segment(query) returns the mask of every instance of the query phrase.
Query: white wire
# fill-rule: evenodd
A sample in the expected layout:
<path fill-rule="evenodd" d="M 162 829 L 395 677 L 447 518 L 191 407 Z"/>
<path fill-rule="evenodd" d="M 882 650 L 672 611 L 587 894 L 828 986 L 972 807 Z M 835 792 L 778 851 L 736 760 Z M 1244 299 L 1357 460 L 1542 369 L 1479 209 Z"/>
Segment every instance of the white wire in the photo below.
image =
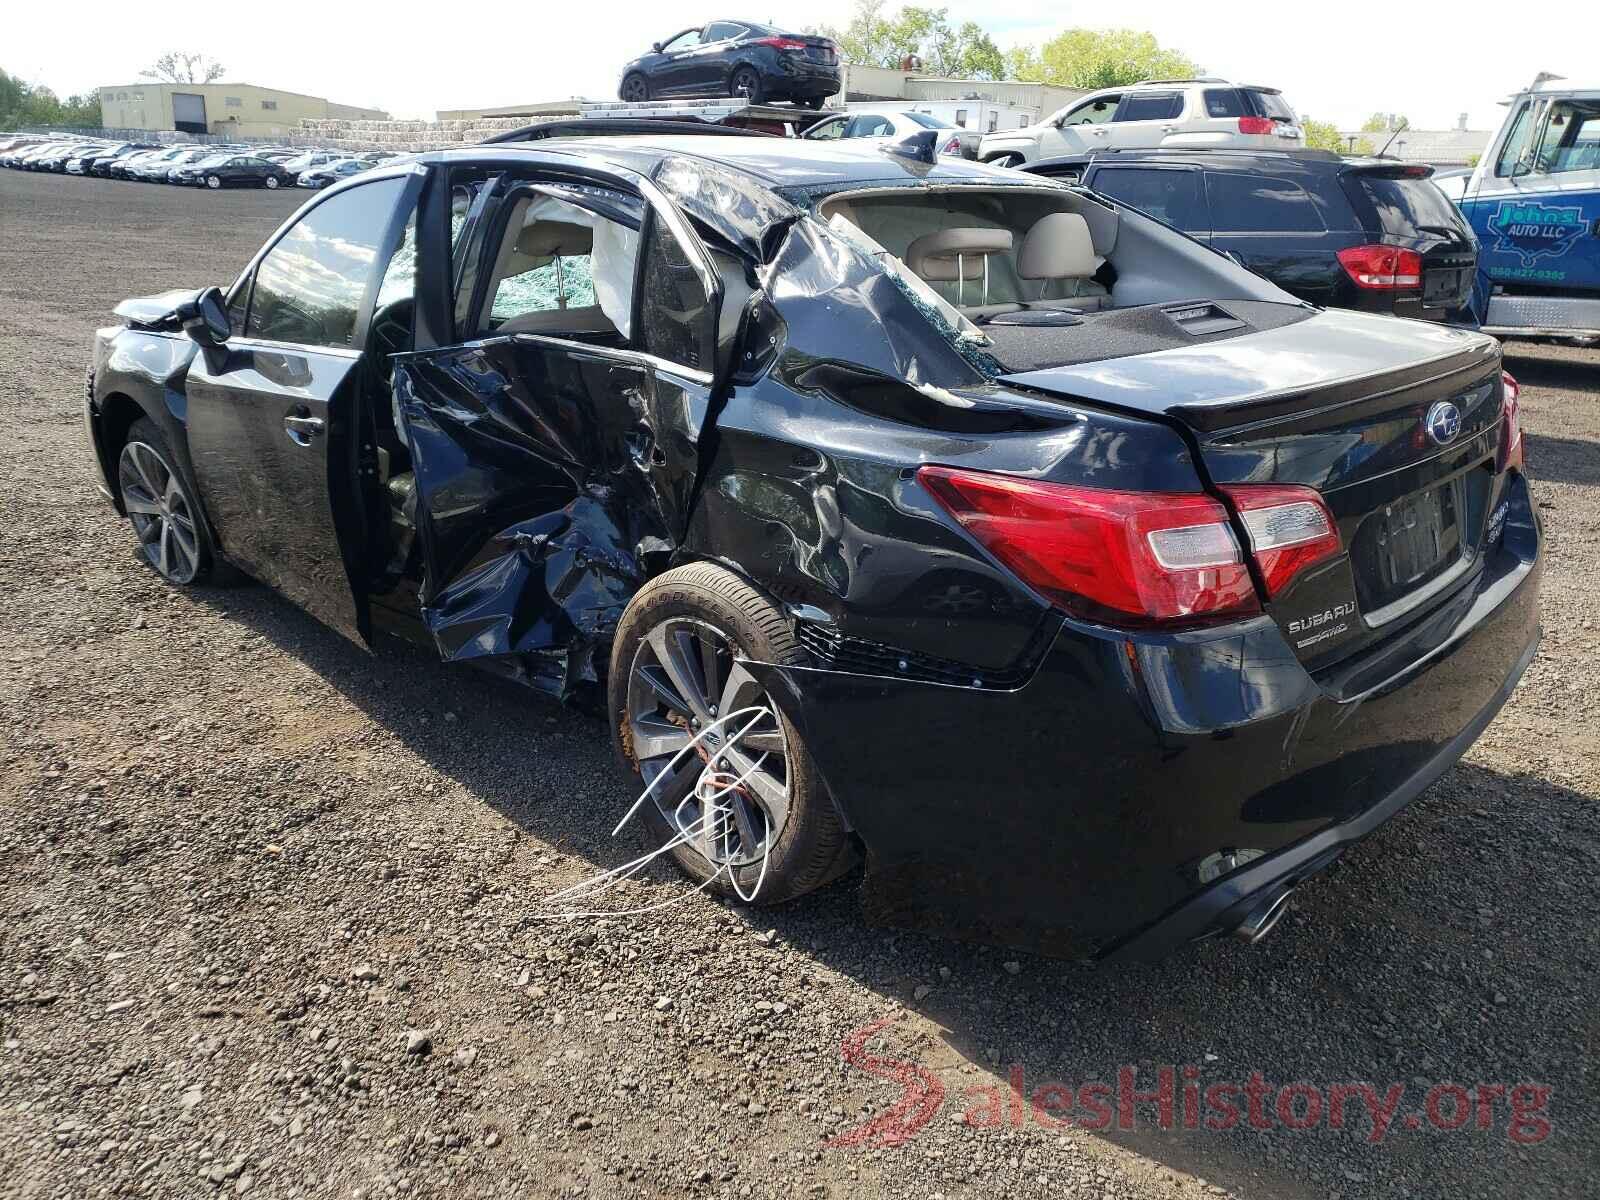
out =
<path fill-rule="evenodd" d="M 677 832 L 662 845 L 635 859 L 554 893 L 541 902 L 548 906 L 571 900 L 592 900 L 607 893 L 634 876 L 658 858 L 706 833 L 710 840 L 722 835 L 733 815 L 723 798 L 738 790 L 762 767 L 770 754 L 763 752 L 737 777 L 717 768 L 717 762 L 766 717 L 777 717 L 773 709 L 763 704 L 736 709 L 711 721 L 686 743 L 646 786 L 612 831 L 613 838 L 626 826 L 661 781 L 672 775 L 677 765 L 707 737 L 739 718 L 749 715 L 751 719 L 727 738 L 701 769 L 690 792 L 675 809 L 672 820 Z M 771 818 L 763 805 L 757 804 L 763 819 L 763 848 L 758 875 L 752 890 L 746 895 L 730 862 L 705 856 L 717 865 L 710 876 L 694 888 L 661 903 L 625 910 L 587 910 L 532 913 L 534 919 L 563 920 L 636 916 L 656 913 L 693 897 L 725 876 L 737 897 L 748 904 L 755 901 L 764 884 L 770 861 L 772 834 Z M 703 815 L 687 825 L 683 824 L 685 806 L 698 801 Z"/>

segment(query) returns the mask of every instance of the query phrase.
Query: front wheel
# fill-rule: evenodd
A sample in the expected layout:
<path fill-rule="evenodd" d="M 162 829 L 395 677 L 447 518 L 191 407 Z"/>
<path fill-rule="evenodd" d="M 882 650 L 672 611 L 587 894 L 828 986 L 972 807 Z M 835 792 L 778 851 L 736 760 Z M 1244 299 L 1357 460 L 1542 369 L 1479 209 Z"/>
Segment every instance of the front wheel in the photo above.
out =
<path fill-rule="evenodd" d="M 788 618 L 740 578 L 716 564 L 694 563 L 667 572 L 640 589 L 623 614 L 612 649 L 607 705 L 619 757 L 652 790 L 639 809 L 654 846 L 677 839 L 672 853 L 687 874 L 715 890 L 771 905 L 803 895 L 838 877 L 854 863 L 855 851 L 797 729 L 774 703 L 748 664 L 804 662 Z M 720 772 L 719 779 L 741 781 L 717 801 L 697 796 L 696 785 L 706 771 Z"/>
<path fill-rule="evenodd" d="M 264 181 L 265 187 L 271 190 L 277 189 L 280 185 L 280 181 L 274 176 L 267 176 Z"/>
<path fill-rule="evenodd" d="M 734 73 L 730 87 L 730 95 L 734 97 L 743 97 L 751 104 L 760 104 L 764 102 L 765 96 L 760 74 L 752 67 L 743 67 Z"/>
<path fill-rule="evenodd" d="M 812 96 L 806 98 L 803 102 L 805 106 L 813 110 L 821 110 L 825 105 L 828 97 L 822 96 Z"/>
<path fill-rule="evenodd" d="M 209 189 L 219 189 L 221 186 L 221 181 L 219 177 L 213 175 L 206 177 L 205 184 Z"/>
<path fill-rule="evenodd" d="M 140 557 L 168 581 L 183 587 L 208 581 L 217 570 L 217 560 L 198 508 L 173 464 L 175 460 L 159 428 L 148 418 L 141 418 L 132 424 L 118 460 L 118 485 L 122 502 L 134 530 Z"/>
<path fill-rule="evenodd" d="M 632 103 L 640 103 L 649 101 L 651 97 L 649 82 L 645 77 L 639 74 L 631 74 L 623 82 L 620 92 L 621 100 Z"/>

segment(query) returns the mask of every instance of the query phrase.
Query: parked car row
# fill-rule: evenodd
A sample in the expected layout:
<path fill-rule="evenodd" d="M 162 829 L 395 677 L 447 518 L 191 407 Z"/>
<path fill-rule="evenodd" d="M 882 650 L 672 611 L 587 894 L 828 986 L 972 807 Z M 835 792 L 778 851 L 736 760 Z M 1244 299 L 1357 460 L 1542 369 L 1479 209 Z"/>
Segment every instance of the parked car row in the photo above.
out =
<path fill-rule="evenodd" d="M 339 150 L 262 146 L 177 144 L 20 135 L 0 139 L 0 166 L 13 169 L 95 176 L 133 181 L 200 186 L 215 190 L 226 187 L 262 187 L 270 189 L 293 186 L 316 189 L 350 177 L 398 155 L 386 152 L 355 156 Z"/>

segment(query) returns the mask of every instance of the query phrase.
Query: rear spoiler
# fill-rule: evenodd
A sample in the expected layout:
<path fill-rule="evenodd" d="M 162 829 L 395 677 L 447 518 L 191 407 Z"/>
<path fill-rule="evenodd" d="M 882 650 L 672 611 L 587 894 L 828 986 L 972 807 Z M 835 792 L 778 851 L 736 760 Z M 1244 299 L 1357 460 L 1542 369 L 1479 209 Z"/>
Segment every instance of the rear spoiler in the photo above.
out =
<path fill-rule="evenodd" d="M 1430 165 L 1418 163 L 1396 161 L 1372 161 L 1350 164 L 1340 173 L 1390 179 L 1428 179 L 1435 173 L 1435 169 Z"/>
<path fill-rule="evenodd" d="M 762 131 L 715 124 L 698 120 L 676 120 L 652 118 L 577 118 L 542 122 L 497 134 L 484 140 L 483 145 L 538 141 L 552 138 L 645 135 L 699 135 L 765 137 L 777 136 Z"/>

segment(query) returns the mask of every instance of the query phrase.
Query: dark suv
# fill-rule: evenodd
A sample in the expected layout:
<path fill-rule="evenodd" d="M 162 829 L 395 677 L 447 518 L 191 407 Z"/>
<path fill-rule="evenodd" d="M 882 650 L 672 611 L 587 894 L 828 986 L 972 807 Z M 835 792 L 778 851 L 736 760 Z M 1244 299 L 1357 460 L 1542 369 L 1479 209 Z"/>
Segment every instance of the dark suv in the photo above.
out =
<path fill-rule="evenodd" d="M 1081 182 L 1097 192 L 1153 216 L 1225 252 L 1290 293 L 1314 304 L 1436 320 L 1464 319 L 1476 271 L 1478 246 L 1460 212 L 1431 181 L 1432 167 L 1373 158 L 1346 159 L 1327 151 L 1147 151 L 1110 151 L 1044 161 L 1024 168 L 1034 173 Z"/>
<path fill-rule="evenodd" d="M 671 97 L 746 97 L 750 103 L 787 99 L 818 109 L 842 87 L 837 46 L 825 37 L 786 32 L 750 21 L 718 20 L 701 27 L 684 30 L 652 46 L 652 52 L 630 62 L 625 67 L 618 95 L 625 101 L 638 102 Z"/>

